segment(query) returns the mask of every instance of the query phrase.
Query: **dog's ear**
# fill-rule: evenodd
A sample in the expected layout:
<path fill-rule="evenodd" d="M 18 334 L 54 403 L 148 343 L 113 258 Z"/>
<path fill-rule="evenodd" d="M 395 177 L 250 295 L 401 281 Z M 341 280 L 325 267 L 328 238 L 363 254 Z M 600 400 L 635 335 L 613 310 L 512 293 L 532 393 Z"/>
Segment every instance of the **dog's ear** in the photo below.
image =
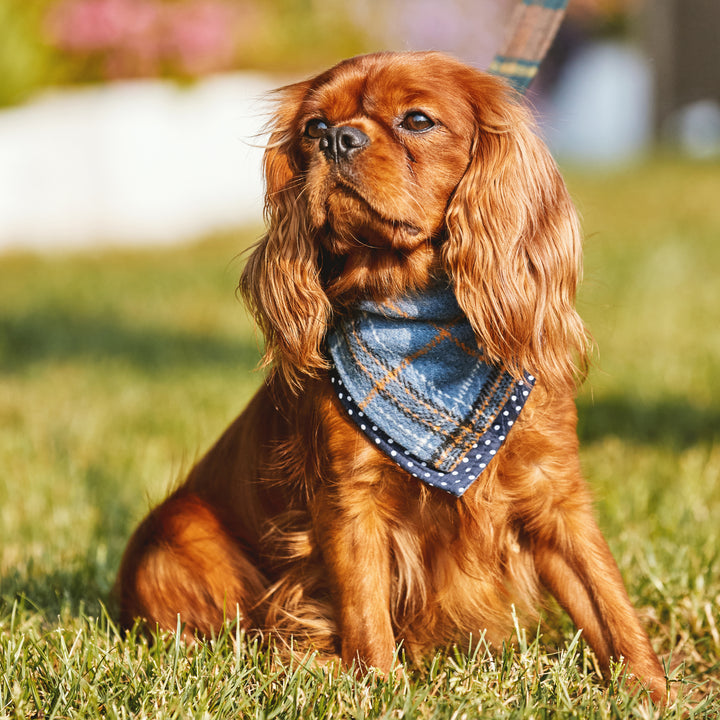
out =
<path fill-rule="evenodd" d="M 312 376 L 327 365 L 322 352 L 322 345 L 331 311 L 330 304 L 321 285 L 318 258 L 319 246 L 308 223 L 297 134 L 297 115 L 310 83 L 298 83 L 278 91 L 278 106 L 271 128 L 271 136 L 265 151 L 263 163 L 266 188 L 265 213 L 267 232 L 254 248 L 241 276 L 240 289 L 265 338 L 264 366 L 270 365 L 284 376 L 291 387 L 298 387 L 304 377 Z"/>
<path fill-rule="evenodd" d="M 524 371 L 542 379 L 545 384 L 555 388 L 566 387 L 585 372 L 588 345 L 586 332 L 574 306 L 576 288 L 581 272 L 581 241 L 577 216 L 559 171 L 545 146 L 535 134 L 531 117 L 500 80 L 478 73 L 468 82 L 467 95 L 477 122 L 469 165 L 449 204 L 446 217 L 447 239 L 444 246 L 445 268 L 452 279 L 458 301 L 473 326 L 480 345 L 494 361 L 501 362 L 519 379 Z"/>

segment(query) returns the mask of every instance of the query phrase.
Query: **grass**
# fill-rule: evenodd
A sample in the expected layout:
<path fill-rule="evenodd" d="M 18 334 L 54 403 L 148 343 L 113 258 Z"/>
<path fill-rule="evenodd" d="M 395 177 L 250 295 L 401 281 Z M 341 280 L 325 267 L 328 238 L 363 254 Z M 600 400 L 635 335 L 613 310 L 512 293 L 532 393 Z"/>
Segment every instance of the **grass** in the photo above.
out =
<path fill-rule="evenodd" d="M 242 262 L 237 254 L 261 232 L 257 229 L 173 249 L 50 255 L 5 254 L 0 265 L 0 718 L 42 717 L 453 718 L 646 718 L 655 713 L 616 677 L 600 681 L 591 655 L 567 619 L 518 635 L 504 648 L 491 653 L 478 638 L 469 653 L 450 649 L 390 679 L 355 676 L 315 662 L 288 661 L 266 644 L 237 634 L 232 624 L 214 640 L 190 650 L 170 636 L 150 645 L 136 634 L 120 635 L 107 606 L 123 546 L 136 521 L 174 483 L 244 405 L 261 379 L 255 370 L 259 340 L 233 292 Z M 621 172 L 569 172 L 569 184 L 583 215 L 586 232 L 586 277 L 578 304 L 601 350 L 579 400 L 582 461 L 597 498 L 597 514 L 655 646 L 683 684 L 682 699 L 664 717 L 717 718 L 720 708 L 720 406 L 716 379 L 720 374 L 720 166 L 659 160 Z"/>

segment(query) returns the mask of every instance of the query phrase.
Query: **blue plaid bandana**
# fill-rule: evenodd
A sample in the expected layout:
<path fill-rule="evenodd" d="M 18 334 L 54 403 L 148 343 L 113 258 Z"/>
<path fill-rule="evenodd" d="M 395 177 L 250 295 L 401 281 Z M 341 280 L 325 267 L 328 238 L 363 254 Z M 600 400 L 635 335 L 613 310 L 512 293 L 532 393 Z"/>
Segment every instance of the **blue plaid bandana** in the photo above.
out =
<path fill-rule="evenodd" d="M 333 363 L 331 377 L 338 398 L 354 422 L 385 453 L 411 475 L 460 497 L 487 466 L 500 448 L 518 417 L 534 384 L 534 378 L 526 374 L 524 380 L 517 381 L 500 366 L 487 362 L 468 320 L 458 305 L 452 289 L 445 283 L 419 294 L 381 302 L 362 301 L 352 316 L 342 319 L 328 335 L 328 347 Z"/>

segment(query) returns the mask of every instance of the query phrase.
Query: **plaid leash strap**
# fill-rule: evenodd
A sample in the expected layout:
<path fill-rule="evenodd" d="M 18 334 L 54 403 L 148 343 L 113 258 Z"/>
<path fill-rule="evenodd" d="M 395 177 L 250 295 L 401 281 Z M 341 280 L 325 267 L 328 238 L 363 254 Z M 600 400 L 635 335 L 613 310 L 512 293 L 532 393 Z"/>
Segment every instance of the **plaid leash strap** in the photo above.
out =
<path fill-rule="evenodd" d="M 553 41 L 564 15 L 568 0 L 522 0 L 515 9 L 510 22 L 507 41 L 502 51 L 496 55 L 489 68 L 490 72 L 506 78 L 520 94 L 524 94 L 534 78 L 544 57 Z"/>
<path fill-rule="evenodd" d="M 485 361 L 469 322 L 460 309 L 450 286 L 442 285 L 418 295 L 380 303 L 363 301 L 353 316 L 337 324 L 328 337 L 328 349 L 333 361 L 331 376 L 337 396 L 350 417 L 367 437 L 390 458 L 414 477 L 459 496 L 476 480 L 497 453 L 518 417 L 531 391 L 534 380 L 530 375 L 519 381 L 499 367 Z"/>

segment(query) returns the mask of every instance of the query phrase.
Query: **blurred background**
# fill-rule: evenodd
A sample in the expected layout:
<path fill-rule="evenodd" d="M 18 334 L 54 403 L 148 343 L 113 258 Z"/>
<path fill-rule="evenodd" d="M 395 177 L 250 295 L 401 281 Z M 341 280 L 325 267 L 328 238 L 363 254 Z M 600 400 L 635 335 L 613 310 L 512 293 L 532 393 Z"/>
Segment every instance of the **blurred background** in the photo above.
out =
<path fill-rule="evenodd" d="M 260 219 L 262 188 L 260 175 L 261 129 L 268 112 L 263 98 L 270 88 L 319 70 L 349 55 L 381 49 L 441 49 L 483 69 L 500 46 L 514 0 L 322 0 L 0 0 L 0 248 L 74 247 L 103 244 L 170 243 Z M 561 162 L 617 166 L 646 156 L 660 146 L 701 159 L 717 159 L 720 152 L 720 4 L 716 0 L 571 0 L 566 19 L 531 94 L 546 139 Z"/>

